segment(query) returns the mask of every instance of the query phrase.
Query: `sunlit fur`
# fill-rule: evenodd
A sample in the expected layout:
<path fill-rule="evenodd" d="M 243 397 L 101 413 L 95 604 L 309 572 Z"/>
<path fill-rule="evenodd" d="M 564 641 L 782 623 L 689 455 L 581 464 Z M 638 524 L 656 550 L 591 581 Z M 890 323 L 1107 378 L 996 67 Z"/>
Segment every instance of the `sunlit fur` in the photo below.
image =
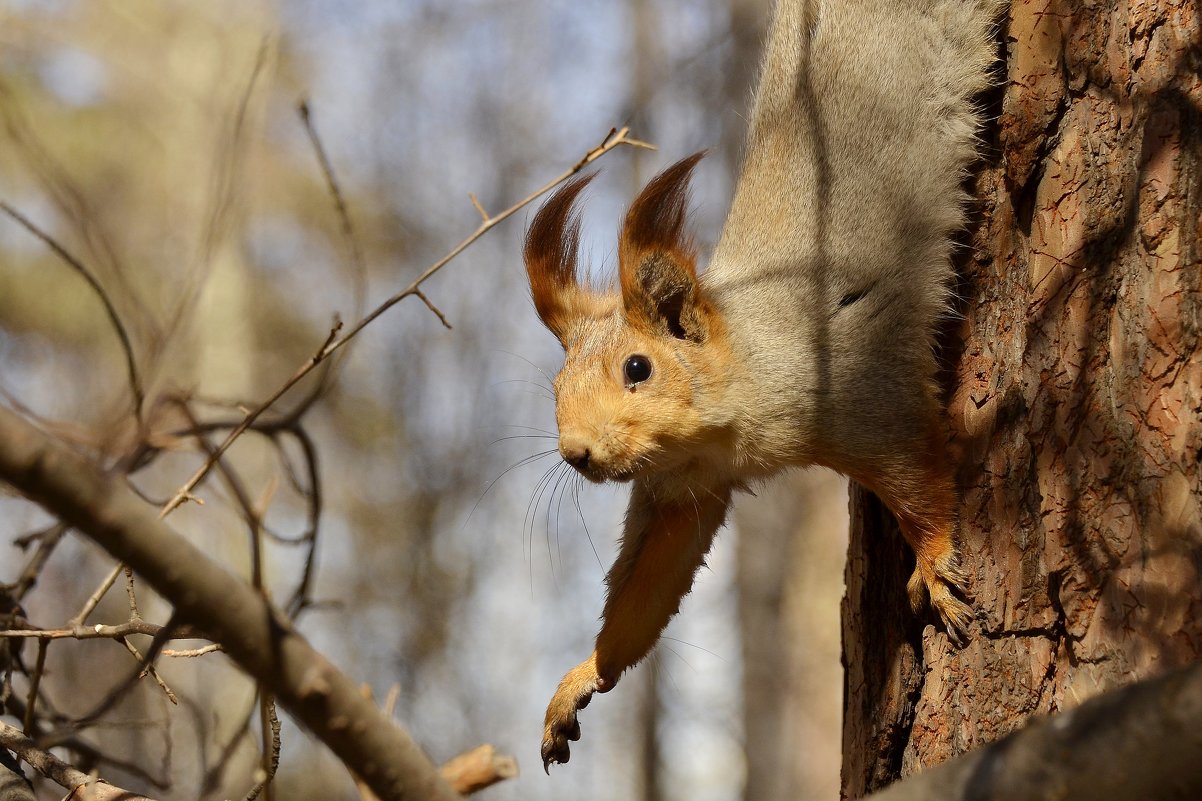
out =
<path fill-rule="evenodd" d="M 609 591 L 594 654 L 567 674 L 546 711 L 543 764 L 566 761 L 579 729 L 575 712 L 647 653 L 677 608 L 726 514 L 732 492 L 792 465 L 821 464 L 843 472 L 873 490 L 894 514 L 917 559 L 908 591 L 915 612 L 931 603 L 952 639 L 965 635 L 973 619 L 955 549 L 955 491 L 935 373 L 934 332 L 948 305 L 952 234 L 964 221 L 963 179 L 974 154 L 978 119 L 972 96 L 986 87 L 994 50 L 989 31 L 1001 4 L 993 0 L 778 0 L 750 122 L 747 148 L 731 209 L 707 271 L 700 275 L 685 229 L 689 177 L 700 155 L 685 159 L 654 178 L 630 206 L 618 241 L 620 292 L 604 294 L 582 285 L 577 277 L 578 222 L 572 210 L 588 178 L 569 183 L 547 202 L 530 226 L 525 253 L 535 308 L 566 349 L 565 365 L 555 381 L 561 455 L 591 480 L 635 480 L 619 556 L 607 578 Z M 632 353 L 650 358 L 654 372 L 647 381 L 627 387 L 622 365 Z"/>
<path fill-rule="evenodd" d="M 728 412 L 732 372 L 725 323 L 699 287 L 694 250 L 686 237 L 685 224 L 689 176 L 701 153 L 680 162 L 653 180 L 630 208 L 622 231 L 619 255 L 620 294 L 599 294 L 576 280 L 577 224 L 571 205 L 591 176 L 566 185 L 540 210 L 527 236 L 526 258 L 536 310 L 565 347 L 566 361 L 555 382 L 561 452 L 587 447 L 590 457 L 581 474 L 594 481 L 622 481 L 643 475 L 662 493 L 684 495 L 700 478 L 706 485 L 720 473 L 729 478 L 735 437 L 734 416 Z M 647 380 L 631 386 L 624 376 L 624 365 L 632 354 L 648 357 L 653 371 Z"/>
<path fill-rule="evenodd" d="M 726 348 L 714 335 L 705 343 L 676 340 L 628 323 L 626 310 L 616 306 L 607 315 L 583 320 L 572 328 L 564 367 L 555 382 L 561 448 L 584 442 L 591 452 L 589 463 L 581 472 L 592 481 L 627 480 L 637 475 L 676 474 L 705 470 L 706 454 L 729 447 L 732 436 L 729 419 L 720 400 L 728 391 L 728 373 L 712 354 Z M 623 370 L 627 359 L 636 354 L 650 358 L 652 375 L 645 381 L 628 387 Z"/>

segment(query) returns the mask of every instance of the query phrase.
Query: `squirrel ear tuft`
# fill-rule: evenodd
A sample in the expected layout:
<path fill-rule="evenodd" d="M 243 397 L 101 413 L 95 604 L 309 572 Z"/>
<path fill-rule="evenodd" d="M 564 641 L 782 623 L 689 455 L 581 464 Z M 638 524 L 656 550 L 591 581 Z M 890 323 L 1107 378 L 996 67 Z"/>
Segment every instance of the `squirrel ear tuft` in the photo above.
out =
<path fill-rule="evenodd" d="M 685 230 L 690 178 L 695 165 L 706 154 L 699 152 L 674 164 L 651 180 L 635 200 L 627 213 L 621 235 L 619 254 L 623 303 L 629 317 L 643 321 L 659 332 L 682 339 L 703 341 L 707 334 L 705 307 L 696 271 L 694 247 Z"/>
<path fill-rule="evenodd" d="M 573 209 L 578 196 L 597 173 L 593 173 L 572 179 L 556 192 L 537 212 L 527 232 L 524 247 L 524 257 L 536 311 L 544 323 L 562 342 L 573 319 L 579 312 L 585 291 L 580 288 L 576 273 L 576 266 L 579 242 L 580 219 Z"/>

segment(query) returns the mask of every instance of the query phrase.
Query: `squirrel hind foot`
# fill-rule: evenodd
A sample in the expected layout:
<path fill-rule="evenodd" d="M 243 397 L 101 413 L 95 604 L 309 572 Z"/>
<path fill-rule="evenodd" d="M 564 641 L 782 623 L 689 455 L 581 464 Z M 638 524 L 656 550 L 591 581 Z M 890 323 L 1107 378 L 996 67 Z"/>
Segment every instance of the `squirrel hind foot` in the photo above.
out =
<path fill-rule="evenodd" d="M 963 646 L 968 638 L 968 627 L 975 618 L 975 611 L 956 594 L 965 592 L 966 577 L 953 559 L 935 568 L 929 578 L 925 575 L 921 565 L 917 565 L 907 584 L 907 590 L 912 610 L 917 615 L 921 613 L 929 597 L 930 606 L 935 610 L 944 626 L 949 639 L 957 646 Z"/>

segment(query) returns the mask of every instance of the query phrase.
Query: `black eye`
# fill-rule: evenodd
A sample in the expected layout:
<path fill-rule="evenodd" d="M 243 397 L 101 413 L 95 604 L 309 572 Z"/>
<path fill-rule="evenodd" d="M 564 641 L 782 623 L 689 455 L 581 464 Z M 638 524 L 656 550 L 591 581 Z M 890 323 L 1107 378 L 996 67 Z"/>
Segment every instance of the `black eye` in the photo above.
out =
<path fill-rule="evenodd" d="M 651 376 L 652 370 L 652 366 L 650 361 L 647 357 L 640 355 L 632 355 L 626 361 L 624 365 L 624 374 L 628 387 L 645 381 Z"/>

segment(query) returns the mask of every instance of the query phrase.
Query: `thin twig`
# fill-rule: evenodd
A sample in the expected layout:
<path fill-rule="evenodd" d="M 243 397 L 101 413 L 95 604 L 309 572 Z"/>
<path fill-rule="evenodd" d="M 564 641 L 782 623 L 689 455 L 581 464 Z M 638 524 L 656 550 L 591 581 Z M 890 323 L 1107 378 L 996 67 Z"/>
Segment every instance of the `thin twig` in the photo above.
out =
<path fill-rule="evenodd" d="M 346 202 L 330 160 L 312 119 L 311 110 L 307 100 L 302 98 L 298 103 L 297 110 L 311 143 L 330 194 L 334 202 L 343 235 L 350 250 L 352 263 L 356 274 L 355 291 L 355 316 L 361 315 L 366 302 L 366 262 L 352 223 Z"/>
<path fill-rule="evenodd" d="M 143 796 L 132 793 L 96 779 L 64 762 L 48 751 L 41 749 L 28 737 L 14 727 L 0 721 L 0 746 L 9 750 L 44 776 L 71 792 L 68 798 L 72 801 L 114 801 L 118 799 L 125 801 L 147 801 Z"/>
<path fill-rule="evenodd" d="M 139 668 L 131 672 L 121 683 L 117 684 L 95 708 L 70 724 L 57 734 L 53 734 L 47 739 L 51 740 L 67 731 L 75 731 L 92 725 L 103 715 L 110 711 L 125 694 L 138 684 L 147 671 L 147 668 L 153 666 L 166 642 L 174 638 L 179 626 L 172 617 L 153 638 L 145 656 L 138 655 Z"/>
<path fill-rule="evenodd" d="M 40 682 L 44 672 L 48 646 L 48 640 L 39 640 L 37 644 L 37 653 L 34 671 L 30 676 L 30 684 L 28 689 L 25 713 L 23 719 L 23 728 L 26 733 L 32 733 L 35 719 L 35 711 Z"/>
<path fill-rule="evenodd" d="M 473 205 L 481 216 L 482 220 L 488 221 L 489 216 L 477 197 L 474 193 L 469 192 L 469 197 Z"/>
<path fill-rule="evenodd" d="M 85 602 L 79 613 L 68 622 L 68 626 L 73 629 L 81 628 L 89 616 L 126 567 L 123 563 L 118 563 Z"/>
<path fill-rule="evenodd" d="M 139 613 L 134 586 L 134 577 L 132 571 L 126 566 L 124 570 L 126 578 L 126 589 L 129 606 L 130 615 L 130 619 L 138 619 L 141 617 Z"/>
<path fill-rule="evenodd" d="M 422 284 L 491 229 L 607 153 L 623 145 L 648 148 L 653 146 L 628 136 L 629 129 L 625 127 L 619 130 L 611 130 L 602 143 L 590 151 L 571 167 L 526 197 L 494 216 L 482 221 L 474 231 L 445 255 L 429 266 L 409 285 L 386 300 L 352 326 L 346 334 L 330 339 L 266 400 L 248 414 L 192 476 L 181 486 L 160 512 L 160 519 L 182 504 L 232 443 L 253 424 L 255 420 L 309 373 L 312 369 L 349 342 L 364 328 L 401 300 L 416 293 Z"/>
<path fill-rule="evenodd" d="M 23 214 L 4 201 L 0 201 L 0 209 L 49 247 L 57 256 L 80 275 L 89 285 L 102 303 L 120 341 L 125 357 L 135 416 L 140 429 L 143 423 L 142 410 L 144 391 L 136 363 L 130 338 L 111 300 L 105 290 L 91 270 L 48 233 L 44 231 Z"/>
<path fill-rule="evenodd" d="M 213 643 L 197 649 L 164 649 L 160 654 L 165 657 L 182 658 L 196 658 L 210 653 L 219 652 L 224 650 L 219 643 Z"/>
<path fill-rule="evenodd" d="M 264 777 L 257 782 L 244 797 L 243 801 L 253 801 L 266 790 L 267 797 L 270 801 L 272 782 L 278 768 L 281 750 L 281 725 L 277 715 L 274 699 L 271 695 L 263 693 L 260 697 L 260 719 L 263 732 L 264 745 L 261 770 Z"/>
<path fill-rule="evenodd" d="M 0 630 L 0 638 L 23 638 L 49 640 L 60 639 L 115 639 L 135 634 L 158 636 L 168 627 L 136 619 L 115 625 L 100 625 L 54 629 L 20 629 Z M 175 626 L 170 639 L 200 639 L 204 636 L 190 627 Z"/>
<path fill-rule="evenodd" d="M 20 602 L 24 597 L 35 585 L 46 562 L 67 531 L 67 527 L 61 523 L 56 523 L 48 528 L 23 538 L 16 543 L 21 547 L 25 547 L 35 539 L 38 543 L 37 549 L 17 580 L 13 585 L 11 591 L 14 600 Z M 20 545 L 23 541 L 27 545 Z"/>
<path fill-rule="evenodd" d="M 144 676 L 148 674 L 153 678 L 163 691 L 168 699 L 174 705 L 178 705 L 178 699 L 174 693 L 162 678 L 153 664 L 146 661 L 136 647 L 125 637 L 121 637 L 117 638 L 138 662 L 145 666 L 140 675 Z M 45 644 L 44 640 L 39 643 Z"/>
<path fill-rule="evenodd" d="M 261 591 L 263 584 L 262 514 L 256 509 L 249 496 L 244 483 L 232 467 L 223 460 L 217 457 L 215 464 L 227 487 L 234 495 L 250 533 L 251 579 L 252 586 Z M 177 403 L 192 429 L 196 430 L 200 424 L 190 406 L 182 400 L 177 399 Z M 205 453 L 212 456 L 215 449 L 204 433 L 197 433 L 196 438 Z"/>
<path fill-rule="evenodd" d="M 433 303 L 421 290 L 415 290 L 414 293 L 440 321 L 447 330 L 452 330 L 453 327 L 446 317 L 444 313 L 437 307 Z"/>

